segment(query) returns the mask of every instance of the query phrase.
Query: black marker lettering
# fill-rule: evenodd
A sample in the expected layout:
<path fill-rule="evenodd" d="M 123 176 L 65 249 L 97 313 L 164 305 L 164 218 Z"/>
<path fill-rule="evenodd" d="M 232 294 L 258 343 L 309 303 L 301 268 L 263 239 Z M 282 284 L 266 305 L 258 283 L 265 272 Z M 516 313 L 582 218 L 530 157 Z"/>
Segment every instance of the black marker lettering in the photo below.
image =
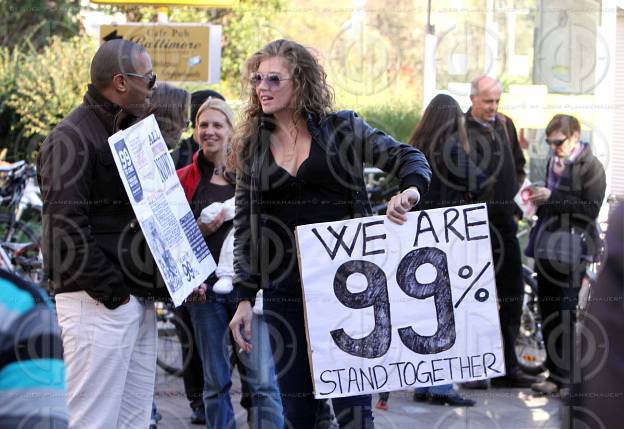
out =
<path fill-rule="evenodd" d="M 446 254 L 441 250 L 436 248 L 427 247 L 411 251 L 402 259 L 397 269 L 396 278 L 399 287 L 409 296 L 419 299 L 425 299 L 433 296 L 437 315 L 438 328 L 433 336 L 421 336 L 410 327 L 400 328 L 398 332 L 402 342 L 411 350 L 420 354 L 435 354 L 449 349 L 455 344 L 456 335 L 453 307 Z M 416 270 L 422 265 L 428 263 L 434 266 L 437 272 L 435 280 L 428 284 L 421 284 L 416 278 Z"/>
<path fill-rule="evenodd" d="M 373 377 L 372 368 L 368 367 L 368 375 L 365 373 L 363 369 L 360 369 L 360 376 L 362 385 L 362 389 L 364 389 L 365 388 L 364 383 L 365 379 L 371 389 L 375 389 L 375 386 L 373 382 Z"/>
<path fill-rule="evenodd" d="M 418 247 L 418 240 L 421 233 L 426 232 L 431 232 L 437 244 L 439 241 L 434 229 L 430 218 L 426 211 L 421 211 L 418 217 L 416 235 L 414 243 L 414 247 Z M 426 219 L 428 224 L 428 228 L 421 229 L 423 219 Z"/>
<path fill-rule="evenodd" d="M 386 370 L 384 366 L 379 365 L 375 365 L 373 368 L 373 373 L 375 381 L 376 388 L 379 389 L 384 386 L 387 383 L 388 379 L 388 375 Z M 383 372 L 384 378 L 385 376 L 383 383 L 380 383 L 378 377 L 377 369 L 381 369 Z"/>
<path fill-rule="evenodd" d="M 434 382 L 444 381 L 444 378 L 438 378 L 436 375 L 437 372 L 442 371 L 442 370 L 444 368 L 436 367 L 436 363 L 441 361 L 443 359 L 436 359 L 431 361 L 432 373 L 432 377 Z"/>
<path fill-rule="evenodd" d="M 407 362 L 405 366 L 403 368 L 403 378 L 405 382 L 406 386 L 411 386 L 415 384 L 417 379 L 416 369 L 414 365 L 410 362 Z M 408 368 L 411 368 L 412 378 L 411 382 L 409 381 L 407 371 L 408 373 Z"/>
<path fill-rule="evenodd" d="M 470 223 L 468 220 L 468 212 L 472 211 L 481 210 L 485 209 L 485 206 L 478 206 L 480 207 L 475 207 L 463 209 L 463 214 L 464 218 L 465 226 L 466 237 L 467 241 L 472 241 L 484 239 L 488 238 L 488 236 L 484 235 L 473 237 L 470 236 L 470 227 L 481 225 L 485 225 L 487 222 L 484 220 Z"/>
<path fill-rule="evenodd" d="M 341 350 L 354 356 L 372 359 L 383 356 L 389 349 L 391 341 L 391 328 L 390 307 L 388 296 L 386 276 L 382 269 L 372 262 L 357 260 L 346 262 L 339 267 L 334 278 L 334 293 L 338 300 L 348 308 L 361 309 L 373 306 L 374 310 L 374 328 L 367 336 L 357 339 L 352 338 L 341 328 L 330 332 L 335 343 Z M 347 288 L 347 280 L 349 276 L 356 273 L 364 274 L 368 283 L 367 287 L 363 292 L 351 293 Z"/>
<path fill-rule="evenodd" d="M 329 370 L 324 370 L 320 375 L 320 380 L 324 383 L 330 383 L 333 385 L 333 389 L 329 391 L 325 392 L 320 392 L 321 395 L 327 395 L 331 394 L 335 391 L 337 386 L 335 382 L 331 380 L 325 380 L 324 377 L 325 373 L 332 372 Z"/>
<path fill-rule="evenodd" d="M 343 225 L 339 234 L 330 226 L 327 227 L 327 229 L 334 237 L 336 241 L 333 251 L 332 251 L 320 235 L 316 228 L 313 228 L 312 231 L 319 240 L 324 247 L 331 259 L 334 260 L 340 247 L 342 246 L 346 253 L 351 256 L 361 228 L 363 224 L 359 223 L 354 236 L 350 246 L 347 245 L 343 238 L 348 228 L 346 225 Z"/>
<path fill-rule="evenodd" d="M 386 240 L 386 234 L 379 235 L 367 237 L 367 227 L 375 225 L 384 224 L 384 221 L 380 220 L 380 221 L 369 222 L 364 224 L 362 229 L 363 239 L 362 246 L 363 244 L 363 256 L 366 256 L 385 253 L 385 249 L 379 249 L 370 251 L 367 251 L 367 242 L 374 240 L 381 239 Z"/>
<path fill-rule="evenodd" d="M 350 367 L 349 369 L 348 376 L 348 387 L 347 392 L 351 392 L 353 391 L 351 387 L 352 383 L 355 383 L 356 389 L 357 387 L 357 392 L 361 392 L 360 386 L 358 382 L 357 372 L 355 368 Z"/>
<path fill-rule="evenodd" d="M 483 365 L 486 376 L 487 374 L 487 369 L 488 369 L 499 374 L 501 373 L 501 372 L 491 367 L 496 363 L 496 356 L 494 353 L 488 352 L 483 354 Z M 491 362 L 487 363 L 486 364 L 487 357 L 491 357 Z"/>
<path fill-rule="evenodd" d="M 448 244 L 449 240 L 449 230 L 451 231 L 458 237 L 463 241 L 466 238 L 460 234 L 458 230 L 451 225 L 458 220 L 459 216 L 459 212 L 456 208 L 452 208 L 445 211 L 444 213 L 445 235 L 445 239 Z M 449 213 L 453 213 L 455 215 L 449 223 L 448 216 Z"/>

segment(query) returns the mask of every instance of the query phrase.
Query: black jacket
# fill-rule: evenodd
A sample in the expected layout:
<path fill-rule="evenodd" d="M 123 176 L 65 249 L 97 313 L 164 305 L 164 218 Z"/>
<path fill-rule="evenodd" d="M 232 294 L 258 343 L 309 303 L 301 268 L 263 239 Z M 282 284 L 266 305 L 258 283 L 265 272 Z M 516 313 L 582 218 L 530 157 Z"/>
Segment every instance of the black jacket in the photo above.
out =
<path fill-rule="evenodd" d="M 180 169 L 192 163 L 193 161 L 193 156 L 197 151 L 199 149 L 199 145 L 195 142 L 192 135 L 187 138 L 182 140 L 181 140 L 177 148 L 171 152 L 171 155 L 176 169 Z"/>
<path fill-rule="evenodd" d="M 401 180 L 401 190 L 415 185 L 422 196 L 427 192 L 432 173 L 423 154 L 415 148 L 398 142 L 377 129 L 371 127 L 352 111 L 341 111 L 321 117 L 308 115 L 307 125 L 314 144 L 320 144 L 330 163 L 330 167 L 344 185 L 353 218 L 372 215 L 363 175 L 364 163 L 375 166 Z M 268 275 L 265 258 L 268 254 L 269 239 L 264 237 L 262 230 L 268 221 L 263 210 L 262 192 L 267 175 L 262 172 L 260 167 L 268 155 L 273 119 L 265 116 L 258 125 L 258 134 L 252 138 L 249 144 L 249 159 L 242 173 L 237 175 L 234 254 L 235 284 L 240 299 L 253 300 L 258 289 L 268 287 Z"/>
<path fill-rule="evenodd" d="M 467 204 L 474 202 L 488 189 L 488 177 L 481 169 L 478 164 L 478 160 L 473 159 L 466 151 L 455 133 L 447 137 L 437 141 L 427 157 L 432 173 L 431 183 L 427 194 L 422 197 L 415 210 L 420 210 Z"/>
<path fill-rule="evenodd" d="M 589 145 L 584 143 L 584 148 L 581 154 L 572 162 L 566 161 L 557 187 L 546 202 L 540 206 L 537 211 L 538 220 L 531 232 L 526 251 L 527 256 L 533 257 L 536 239 L 542 230 L 551 231 L 573 228 L 580 231 L 585 231 L 588 238 L 586 251 L 587 257 L 595 254 L 599 238 L 596 230 L 595 221 L 598 216 L 606 190 L 606 177 L 604 169 L 601 163 L 593 154 Z M 548 176 L 552 157 L 547 164 L 545 183 L 548 183 Z"/>
<path fill-rule="evenodd" d="M 487 203 L 489 220 L 500 232 L 515 235 L 517 228 L 513 216 L 520 211 L 513 199 L 526 176 L 524 168 L 526 162 L 519 143 L 515 127 L 512 119 L 498 112 L 493 126 L 486 126 L 473 117 L 471 109 L 466 112 L 466 124 L 471 150 L 475 151 L 480 167 L 486 176 L 487 189 L 475 200 Z"/>
<path fill-rule="evenodd" d="M 56 293 L 84 290 L 92 297 L 112 309 L 118 306 L 130 295 L 159 298 L 168 296 L 166 289 L 158 278 L 157 270 L 140 229 L 120 178 L 107 139 L 114 133 L 131 125 L 136 119 L 102 96 L 91 84 L 81 105 L 69 114 L 51 133 L 41 146 L 38 158 L 38 180 L 43 194 L 43 253 L 45 270 Z"/>

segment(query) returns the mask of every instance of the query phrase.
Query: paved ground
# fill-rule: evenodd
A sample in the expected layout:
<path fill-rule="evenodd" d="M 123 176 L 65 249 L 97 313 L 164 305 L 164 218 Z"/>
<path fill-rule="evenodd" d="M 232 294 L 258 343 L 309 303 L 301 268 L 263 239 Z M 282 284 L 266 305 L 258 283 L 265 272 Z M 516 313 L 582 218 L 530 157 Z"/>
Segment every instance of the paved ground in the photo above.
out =
<path fill-rule="evenodd" d="M 548 429 L 559 429 L 559 400 L 533 397 L 527 389 L 491 389 L 486 391 L 462 391 L 462 394 L 476 400 L 477 404 L 470 408 L 462 408 L 439 406 L 412 402 L 410 391 L 392 392 L 389 403 L 390 409 L 386 411 L 375 410 L 375 429 L 394 429 L 415 428 L 438 429 L 488 429 L 492 428 L 509 429 L 539 428 Z M 184 393 L 182 379 L 164 374 L 160 369 L 157 379 L 156 401 L 163 418 L 157 428 L 168 429 L 200 428 L 200 426 L 191 425 L 189 421 L 190 411 Z M 245 421 L 245 413 L 238 404 L 240 392 L 240 385 L 236 380 L 233 389 L 233 399 L 239 429 L 247 428 Z"/>

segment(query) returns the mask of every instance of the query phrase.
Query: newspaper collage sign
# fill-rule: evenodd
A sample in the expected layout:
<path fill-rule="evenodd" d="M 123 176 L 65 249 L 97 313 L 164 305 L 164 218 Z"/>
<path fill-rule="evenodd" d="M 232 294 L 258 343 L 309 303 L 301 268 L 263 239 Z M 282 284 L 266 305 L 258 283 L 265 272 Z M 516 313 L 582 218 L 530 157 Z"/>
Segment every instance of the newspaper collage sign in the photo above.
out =
<path fill-rule="evenodd" d="M 128 128 L 113 135 L 108 140 L 117 168 L 145 238 L 175 305 L 181 305 L 195 287 L 199 286 L 216 268 L 216 264 L 205 243 L 179 181 L 173 161 L 153 115 L 150 116 Z"/>
<path fill-rule="evenodd" d="M 394 224 L 384 216 L 380 216 L 301 226 L 296 231 L 305 304 L 306 326 L 315 398 L 327 398 L 357 395 L 497 377 L 505 374 L 501 332 L 499 320 L 486 204 L 476 204 L 409 213 L 407 222 L 403 225 Z"/>

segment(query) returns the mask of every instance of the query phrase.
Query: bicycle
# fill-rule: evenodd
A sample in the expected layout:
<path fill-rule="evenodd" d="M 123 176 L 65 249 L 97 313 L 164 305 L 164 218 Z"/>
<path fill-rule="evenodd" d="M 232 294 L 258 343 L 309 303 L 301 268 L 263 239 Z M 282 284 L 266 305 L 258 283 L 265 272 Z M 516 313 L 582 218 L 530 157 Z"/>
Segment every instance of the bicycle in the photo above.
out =
<path fill-rule="evenodd" d="M 157 365 L 167 373 L 176 376 L 181 376 L 192 358 L 193 352 L 192 347 L 194 346 L 192 341 L 186 341 L 186 345 L 181 339 L 179 334 L 179 330 L 183 330 L 185 339 L 193 339 L 193 333 L 189 328 L 175 313 L 173 304 L 157 301 L 155 305 L 157 321 L 158 345 L 157 354 Z M 187 348 L 186 359 L 184 359 L 183 348 Z"/>
<path fill-rule="evenodd" d="M 541 373 L 545 370 L 546 350 L 542 332 L 542 323 L 537 285 L 536 274 L 530 267 L 524 265 L 522 266 L 524 290 L 522 311 L 518 336 L 516 340 L 515 348 L 518 365 L 526 374 L 536 375 Z"/>
<path fill-rule="evenodd" d="M 42 204 L 38 188 L 35 182 L 35 168 L 24 161 L 18 161 L 7 166 L 0 166 L 0 206 L 5 207 L 5 211 L 0 214 L 0 235 L 2 239 L 0 243 L 0 265 L 5 269 L 36 284 L 43 284 L 43 266 L 39 235 L 22 219 L 28 213 L 35 218 L 36 224 L 40 225 Z"/>

